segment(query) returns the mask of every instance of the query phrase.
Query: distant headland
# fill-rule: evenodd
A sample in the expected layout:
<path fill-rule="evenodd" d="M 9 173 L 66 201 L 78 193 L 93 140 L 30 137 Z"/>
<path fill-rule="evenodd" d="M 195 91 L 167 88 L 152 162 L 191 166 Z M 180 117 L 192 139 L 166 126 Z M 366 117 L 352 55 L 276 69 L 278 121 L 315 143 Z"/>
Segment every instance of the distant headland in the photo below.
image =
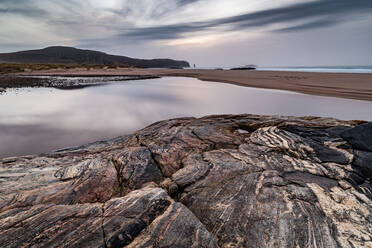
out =
<path fill-rule="evenodd" d="M 22 51 L 10 53 L 0 53 L 0 62 L 7 63 L 31 63 L 54 64 L 84 64 L 107 65 L 113 65 L 130 66 L 144 68 L 164 68 L 175 67 L 177 68 L 190 67 L 190 64 L 186 61 L 173 60 L 168 58 L 154 59 L 140 59 L 127 57 L 125 56 L 113 55 L 98 51 L 78 49 L 73 47 L 55 46 L 42 49 Z"/>

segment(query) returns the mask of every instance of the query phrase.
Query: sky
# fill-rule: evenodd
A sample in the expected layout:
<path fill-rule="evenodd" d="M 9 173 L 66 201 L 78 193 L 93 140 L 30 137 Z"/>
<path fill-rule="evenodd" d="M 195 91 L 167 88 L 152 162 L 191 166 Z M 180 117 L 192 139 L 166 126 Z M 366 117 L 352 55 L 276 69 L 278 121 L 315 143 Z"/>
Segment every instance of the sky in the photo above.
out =
<path fill-rule="evenodd" d="M 186 60 L 200 67 L 224 67 L 251 64 L 262 66 L 330 66 L 353 65 L 372 65 L 372 0 L 196 0 L 22 0 L 0 0 L 0 52 L 10 52 L 59 45 L 103 51 L 108 53 L 141 58 L 169 58 Z"/>

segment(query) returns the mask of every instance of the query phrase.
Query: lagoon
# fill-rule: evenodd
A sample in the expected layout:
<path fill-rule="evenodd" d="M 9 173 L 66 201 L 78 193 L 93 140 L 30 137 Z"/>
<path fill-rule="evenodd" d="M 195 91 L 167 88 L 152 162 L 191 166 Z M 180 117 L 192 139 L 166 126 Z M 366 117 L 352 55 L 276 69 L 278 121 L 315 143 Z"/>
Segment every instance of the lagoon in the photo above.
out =
<path fill-rule="evenodd" d="M 97 86 L 70 90 L 65 90 L 50 88 L 32 88 L 10 89 L 0 95 L 0 157 L 43 153 L 66 147 L 82 145 L 87 143 L 123 135 L 129 134 L 154 122 L 165 119 L 189 116 L 198 117 L 215 114 L 239 114 L 246 113 L 255 114 L 332 117 L 345 120 L 372 120 L 372 102 L 301 94 L 293 92 L 245 87 L 229 84 L 213 82 L 206 82 L 191 78 L 177 77 L 165 77 L 159 79 L 113 82 L 105 82 Z"/>

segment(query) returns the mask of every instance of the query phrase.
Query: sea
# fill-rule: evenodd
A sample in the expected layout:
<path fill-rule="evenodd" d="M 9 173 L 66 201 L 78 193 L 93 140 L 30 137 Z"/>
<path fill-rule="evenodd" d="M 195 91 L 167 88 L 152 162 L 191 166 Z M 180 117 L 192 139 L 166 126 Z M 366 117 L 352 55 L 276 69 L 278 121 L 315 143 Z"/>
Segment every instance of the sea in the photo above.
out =
<path fill-rule="evenodd" d="M 304 72 L 315 72 L 336 73 L 372 73 L 372 66 L 313 66 L 309 67 L 257 67 L 256 70 L 261 71 L 283 71 Z M 228 67 L 196 67 L 194 68 L 184 68 L 187 69 L 221 69 L 228 70 L 232 68 Z"/>

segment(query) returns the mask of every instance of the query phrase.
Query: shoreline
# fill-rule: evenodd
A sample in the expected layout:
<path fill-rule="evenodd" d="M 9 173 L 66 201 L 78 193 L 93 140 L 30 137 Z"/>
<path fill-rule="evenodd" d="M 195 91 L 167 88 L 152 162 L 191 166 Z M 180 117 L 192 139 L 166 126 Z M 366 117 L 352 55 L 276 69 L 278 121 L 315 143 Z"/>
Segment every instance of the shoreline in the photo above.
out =
<path fill-rule="evenodd" d="M 347 73 L 305 72 L 269 71 L 204 70 L 194 69 L 182 70 L 184 69 L 152 69 L 130 68 L 106 69 L 93 69 L 89 70 L 85 69 L 75 68 L 73 69 L 62 69 L 16 73 L 7 75 L 14 76 L 52 76 L 75 77 L 99 77 L 122 76 L 156 77 L 175 76 L 196 78 L 203 81 L 226 83 L 233 84 L 241 86 L 268 89 L 284 90 L 313 95 L 336 97 L 350 99 L 363 100 L 372 101 L 372 74 L 354 73 L 356 74 Z M 0 81 L 0 87 L 3 87 Z"/>

